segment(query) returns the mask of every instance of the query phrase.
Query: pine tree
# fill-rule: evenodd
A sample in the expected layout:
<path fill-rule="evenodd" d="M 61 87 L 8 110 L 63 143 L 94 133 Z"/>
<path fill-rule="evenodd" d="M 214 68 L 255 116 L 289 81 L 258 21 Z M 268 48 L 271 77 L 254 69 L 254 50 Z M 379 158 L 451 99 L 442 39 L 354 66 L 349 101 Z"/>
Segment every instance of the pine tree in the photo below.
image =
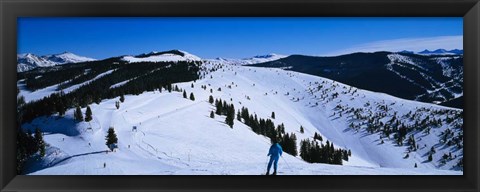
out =
<path fill-rule="evenodd" d="M 119 101 L 120 99 L 120 103 L 121 101 L 123 103 L 125 100 L 123 93 L 120 97 Z"/>
<path fill-rule="evenodd" d="M 210 95 L 209 98 L 209 103 L 212 104 L 213 104 L 214 100 L 212 95 Z"/>
<path fill-rule="evenodd" d="M 183 92 L 183 98 L 187 98 L 187 94 L 185 90 Z"/>
<path fill-rule="evenodd" d="M 214 118 L 214 113 L 215 112 L 211 111 L 210 116 L 212 118 Z"/>
<path fill-rule="evenodd" d="M 113 127 L 110 127 L 107 133 L 106 140 L 106 144 L 108 148 L 109 148 L 112 152 L 115 147 L 114 144 L 115 146 L 118 142 L 118 140 Z"/>
<path fill-rule="evenodd" d="M 35 138 L 36 146 L 38 147 L 38 151 L 39 151 L 41 157 L 44 157 L 45 155 L 46 146 L 44 140 L 43 141 L 43 136 L 39 128 L 36 128 L 34 138 Z"/>
<path fill-rule="evenodd" d="M 272 116 L 271 114 L 272 119 L 275 119 L 275 112 L 272 112 Z"/>
<path fill-rule="evenodd" d="M 57 109 L 60 117 L 63 117 L 65 114 L 66 113 L 66 109 L 63 103 L 64 102 L 59 102 L 58 105 Z"/>
<path fill-rule="evenodd" d="M 191 93 L 190 94 L 190 100 L 194 101 L 195 99 L 193 92 Z"/>
<path fill-rule="evenodd" d="M 83 119 L 84 121 L 83 116 L 80 106 L 77 106 L 75 112 L 74 111 L 74 116 L 75 120 L 79 121 L 83 121 Z"/>
<path fill-rule="evenodd" d="M 227 116 L 225 120 L 226 124 L 228 124 L 232 129 L 233 127 L 235 115 L 234 107 L 233 104 L 230 106 L 227 105 L 227 112 L 226 116 Z"/>
<path fill-rule="evenodd" d="M 237 113 L 237 120 L 240 121 L 241 121 L 241 116 L 240 109 Z"/>
<path fill-rule="evenodd" d="M 221 98 L 217 103 L 216 101 L 216 112 L 214 112 L 218 115 L 221 115 L 222 113 L 222 107 L 223 109 L 222 104 Z"/>
<path fill-rule="evenodd" d="M 85 121 L 88 122 L 92 120 L 92 112 L 89 106 L 87 106 L 85 117 Z"/>

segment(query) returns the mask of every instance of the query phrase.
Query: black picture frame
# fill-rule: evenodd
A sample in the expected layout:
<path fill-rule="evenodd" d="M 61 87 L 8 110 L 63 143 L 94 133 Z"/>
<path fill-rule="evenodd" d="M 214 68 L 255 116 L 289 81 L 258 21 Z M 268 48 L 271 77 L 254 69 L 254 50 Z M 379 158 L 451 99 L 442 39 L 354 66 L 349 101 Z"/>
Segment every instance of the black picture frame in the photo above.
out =
<path fill-rule="evenodd" d="M 479 111 L 480 41 L 480 4 L 478 0 L 318 0 L 288 0 L 282 1 L 266 0 L 248 1 L 234 0 L 119 0 L 115 1 L 67 0 L 60 1 L 54 0 L 0 0 L 0 40 L 1 44 L 0 51 L 0 111 L 0 191 L 268 191 L 435 191 L 479 191 L 479 126 Z M 17 29 L 16 22 L 18 17 L 37 17 L 40 16 L 76 16 L 80 17 L 95 16 L 105 17 L 127 16 L 131 17 L 146 16 L 216 16 L 245 17 L 282 16 L 293 17 L 316 16 L 351 16 L 360 17 L 383 16 L 391 17 L 456 16 L 464 18 L 464 93 L 465 97 L 464 118 L 464 164 L 465 168 L 463 176 L 284 176 L 274 177 L 252 176 L 32 176 L 16 175 L 15 170 L 15 142 L 16 73 Z"/>

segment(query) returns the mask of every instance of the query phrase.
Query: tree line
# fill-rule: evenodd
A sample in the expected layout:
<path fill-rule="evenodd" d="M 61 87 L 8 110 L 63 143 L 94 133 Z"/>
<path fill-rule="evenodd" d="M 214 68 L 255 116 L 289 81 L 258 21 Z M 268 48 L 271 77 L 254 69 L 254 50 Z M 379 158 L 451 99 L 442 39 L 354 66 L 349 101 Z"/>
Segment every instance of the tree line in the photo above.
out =
<path fill-rule="evenodd" d="M 187 62 L 175 62 L 162 64 L 156 63 L 135 63 L 135 65 L 128 64 L 120 67 L 111 73 L 100 78 L 92 82 L 88 83 L 69 93 L 60 92 L 52 94 L 50 96 L 25 104 L 22 117 L 25 122 L 29 122 L 35 118 L 43 115 L 50 116 L 57 113 L 62 117 L 67 109 L 79 106 L 84 107 L 94 102 L 99 103 L 104 99 L 109 99 L 128 94 L 138 95 L 146 91 L 152 91 L 156 90 L 160 91 L 163 89 L 171 92 L 174 88 L 171 83 L 190 81 L 198 79 L 198 66 Z M 130 80 L 122 86 L 111 88 L 112 85 L 126 80 Z"/>

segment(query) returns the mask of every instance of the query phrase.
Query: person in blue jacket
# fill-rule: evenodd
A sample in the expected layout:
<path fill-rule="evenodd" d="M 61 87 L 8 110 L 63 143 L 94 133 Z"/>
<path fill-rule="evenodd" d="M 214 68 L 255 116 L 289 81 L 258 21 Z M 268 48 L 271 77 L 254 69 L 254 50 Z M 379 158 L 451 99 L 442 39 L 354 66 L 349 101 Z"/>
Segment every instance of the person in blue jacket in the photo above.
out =
<path fill-rule="evenodd" d="M 270 159 L 268 164 L 267 171 L 266 175 L 269 175 L 270 169 L 273 162 L 274 165 L 274 170 L 273 175 L 276 175 L 277 173 L 277 167 L 278 161 L 280 157 L 282 154 L 282 148 L 278 142 L 276 140 L 273 145 L 270 147 L 269 152 L 267 155 L 268 156 L 270 156 Z"/>

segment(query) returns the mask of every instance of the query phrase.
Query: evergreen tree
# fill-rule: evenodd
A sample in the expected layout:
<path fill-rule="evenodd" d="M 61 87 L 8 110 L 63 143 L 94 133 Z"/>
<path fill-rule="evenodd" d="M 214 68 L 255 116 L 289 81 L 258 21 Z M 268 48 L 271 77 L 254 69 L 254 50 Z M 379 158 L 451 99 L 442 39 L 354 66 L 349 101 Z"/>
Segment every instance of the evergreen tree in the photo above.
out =
<path fill-rule="evenodd" d="M 227 109 L 228 107 L 225 121 L 232 129 L 233 127 L 235 115 L 234 107 L 233 104 L 232 105 L 227 107 Z"/>
<path fill-rule="evenodd" d="M 59 102 L 58 105 L 57 109 L 60 117 L 63 117 L 65 114 L 66 113 L 66 109 L 63 103 L 64 102 Z"/>
<path fill-rule="evenodd" d="M 190 94 L 190 100 L 194 101 L 195 99 L 193 92 L 191 93 Z"/>
<path fill-rule="evenodd" d="M 214 118 L 214 113 L 215 112 L 211 111 L 210 116 L 212 118 Z"/>
<path fill-rule="evenodd" d="M 285 152 L 294 156 L 297 156 L 298 154 L 296 143 L 296 137 L 294 133 L 290 134 L 286 133 L 287 134 L 284 134 L 282 138 L 279 142 Z"/>
<path fill-rule="evenodd" d="M 77 106 L 75 112 L 74 111 L 74 116 L 75 120 L 79 121 L 83 121 L 83 119 L 84 121 L 83 116 L 80 106 Z"/>
<path fill-rule="evenodd" d="M 187 98 L 187 94 L 185 90 L 183 92 L 183 98 Z"/>
<path fill-rule="evenodd" d="M 217 103 L 216 101 L 216 112 L 214 112 L 218 115 L 222 115 L 222 107 L 223 109 L 222 104 L 221 98 Z"/>
<path fill-rule="evenodd" d="M 92 112 L 89 106 L 87 106 L 85 117 L 85 121 L 88 122 L 92 120 Z"/>
<path fill-rule="evenodd" d="M 212 104 L 213 104 L 214 100 L 212 95 L 210 95 L 209 98 L 209 103 Z"/>
<path fill-rule="evenodd" d="M 125 100 L 123 93 L 120 97 L 119 101 L 120 99 L 120 103 L 121 101 L 123 103 Z"/>
<path fill-rule="evenodd" d="M 115 146 L 118 142 L 118 140 L 113 127 L 110 127 L 107 133 L 106 140 L 106 144 L 108 148 L 112 151 L 114 150 Z"/>
<path fill-rule="evenodd" d="M 46 145 L 43 139 L 43 135 L 40 130 L 39 128 L 36 128 L 34 137 L 35 139 L 36 145 L 40 154 L 41 157 L 44 157 L 45 155 Z"/>
<path fill-rule="evenodd" d="M 237 120 L 240 121 L 241 121 L 241 116 L 240 109 L 237 113 Z"/>

